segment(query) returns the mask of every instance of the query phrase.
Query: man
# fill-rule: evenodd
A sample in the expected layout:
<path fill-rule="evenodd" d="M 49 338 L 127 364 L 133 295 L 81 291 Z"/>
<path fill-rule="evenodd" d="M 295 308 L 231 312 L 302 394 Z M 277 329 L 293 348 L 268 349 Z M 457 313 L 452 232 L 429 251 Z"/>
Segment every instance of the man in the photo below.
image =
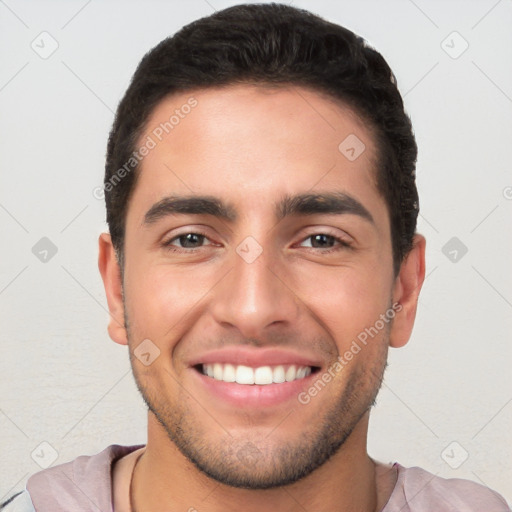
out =
<path fill-rule="evenodd" d="M 418 198 L 415 183 L 416 143 L 392 72 L 380 54 L 348 30 L 286 5 L 238 5 L 190 24 L 144 56 L 117 111 L 108 146 L 105 179 L 108 233 L 99 236 L 99 264 L 111 316 L 108 333 L 115 342 L 128 346 L 134 377 L 148 408 L 148 440 L 145 446 L 110 446 L 98 455 L 83 457 L 32 475 L 24 492 L 10 500 L 4 510 L 67 511 L 71 510 L 160 511 L 294 510 L 321 511 L 473 511 L 500 512 L 510 510 L 501 495 L 468 480 L 438 478 L 424 470 L 380 463 L 366 453 L 369 413 L 381 385 L 389 346 L 400 347 L 409 341 L 425 271 L 425 238 L 416 232 Z"/>

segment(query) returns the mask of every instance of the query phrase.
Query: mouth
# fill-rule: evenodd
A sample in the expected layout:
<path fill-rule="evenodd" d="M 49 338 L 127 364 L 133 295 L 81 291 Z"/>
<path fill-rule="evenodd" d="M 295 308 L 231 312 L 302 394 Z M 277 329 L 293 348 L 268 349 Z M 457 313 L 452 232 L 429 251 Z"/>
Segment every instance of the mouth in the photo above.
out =
<path fill-rule="evenodd" d="M 299 394 L 312 385 L 324 363 L 313 354 L 271 347 L 260 349 L 240 346 L 236 347 L 230 346 L 196 355 L 188 364 L 193 385 L 199 396 L 203 395 L 208 402 L 215 403 L 229 414 L 240 410 L 261 412 L 266 411 L 270 414 L 276 414 L 275 407 L 298 400 Z"/>
<path fill-rule="evenodd" d="M 292 364 L 270 365 L 253 367 L 228 363 L 201 363 L 190 367 L 200 394 L 204 393 L 208 400 L 220 407 L 224 403 L 228 408 L 229 413 L 243 410 L 265 412 L 272 415 L 277 410 L 272 407 L 282 406 L 287 403 L 293 403 L 298 400 L 300 393 L 313 385 L 313 380 L 321 367 Z"/>
<path fill-rule="evenodd" d="M 209 363 L 207 364 L 200 364 L 193 366 L 197 371 L 208 377 L 220 382 L 231 383 L 236 383 L 241 385 L 258 386 L 265 386 L 273 384 L 281 384 L 301 380 L 314 373 L 318 372 L 321 368 L 315 366 L 289 365 L 284 365 L 249 367 L 251 366 L 217 363 Z"/>

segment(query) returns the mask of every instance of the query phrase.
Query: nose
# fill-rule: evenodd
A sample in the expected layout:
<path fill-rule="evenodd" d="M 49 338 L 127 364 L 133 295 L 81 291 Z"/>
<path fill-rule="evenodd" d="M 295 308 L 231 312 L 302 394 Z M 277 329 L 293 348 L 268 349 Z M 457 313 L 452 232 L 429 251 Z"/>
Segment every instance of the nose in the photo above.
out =
<path fill-rule="evenodd" d="M 240 335 L 249 338 L 260 339 L 271 328 L 296 326 L 300 308 L 299 299 L 287 283 L 287 273 L 284 267 L 269 250 L 263 250 L 256 259 L 246 258 L 243 253 L 234 251 L 230 260 L 230 270 L 215 289 L 215 295 L 211 303 L 212 313 L 216 322 L 224 327 L 238 329 Z"/>

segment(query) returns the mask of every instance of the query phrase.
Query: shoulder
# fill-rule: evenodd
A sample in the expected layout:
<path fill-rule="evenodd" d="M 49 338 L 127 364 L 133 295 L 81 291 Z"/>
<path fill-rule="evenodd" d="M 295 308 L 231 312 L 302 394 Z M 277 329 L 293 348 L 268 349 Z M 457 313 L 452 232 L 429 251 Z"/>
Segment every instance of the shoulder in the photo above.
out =
<path fill-rule="evenodd" d="M 55 484 L 60 481 L 64 482 L 93 481 L 97 483 L 110 480 L 111 465 L 118 459 L 129 453 L 139 446 L 132 446 L 110 445 L 100 452 L 93 455 L 82 455 L 68 462 L 53 466 L 38 472 L 33 475 L 28 479 L 27 488 L 30 491 L 41 483 L 49 484 Z"/>
<path fill-rule="evenodd" d="M 502 496 L 496 492 L 480 484 L 469 480 L 457 478 L 443 478 L 418 467 L 406 468 L 395 462 L 398 472 L 397 483 L 388 503 L 382 512 L 393 512 L 401 509 L 405 512 L 426 512 L 431 510 L 434 505 L 437 512 L 507 512 L 511 510 Z"/>
<path fill-rule="evenodd" d="M 95 455 L 82 455 L 71 461 L 47 468 L 34 474 L 28 479 L 26 487 L 23 491 L 12 496 L 0 506 L 0 512 L 35 512 L 35 509 L 44 512 L 49 511 L 53 512 L 69 510 L 80 510 L 89 503 L 91 499 L 108 507 L 112 497 L 112 466 L 114 462 L 144 445 L 127 446 L 111 445 Z"/>

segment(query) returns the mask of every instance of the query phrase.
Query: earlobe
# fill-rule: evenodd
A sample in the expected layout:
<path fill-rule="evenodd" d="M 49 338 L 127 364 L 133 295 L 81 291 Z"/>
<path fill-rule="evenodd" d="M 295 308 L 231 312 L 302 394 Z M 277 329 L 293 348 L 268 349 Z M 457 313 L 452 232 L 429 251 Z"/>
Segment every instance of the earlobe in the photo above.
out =
<path fill-rule="evenodd" d="M 400 303 L 401 309 L 394 318 L 390 333 L 390 346 L 396 348 L 404 346 L 409 340 L 413 329 L 416 313 L 419 294 L 425 278 L 425 254 L 426 240 L 422 235 L 416 234 L 413 240 L 413 247 L 407 255 L 402 263 L 399 274 L 395 281 L 393 293 L 393 303 Z"/>
<path fill-rule="evenodd" d="M 99 237 L 99 246 L 98 267 L 103 281 L 109 310 L 110 318 L 108 326 L 108 331 L 109 335 L 114 342 L 124 345 L 128 345 L 127 335 L 124 323 L 124 306 L 123 302 L 121 273 L 112 242 L 110 234 L 106 233 L 102 233 Z"/>

